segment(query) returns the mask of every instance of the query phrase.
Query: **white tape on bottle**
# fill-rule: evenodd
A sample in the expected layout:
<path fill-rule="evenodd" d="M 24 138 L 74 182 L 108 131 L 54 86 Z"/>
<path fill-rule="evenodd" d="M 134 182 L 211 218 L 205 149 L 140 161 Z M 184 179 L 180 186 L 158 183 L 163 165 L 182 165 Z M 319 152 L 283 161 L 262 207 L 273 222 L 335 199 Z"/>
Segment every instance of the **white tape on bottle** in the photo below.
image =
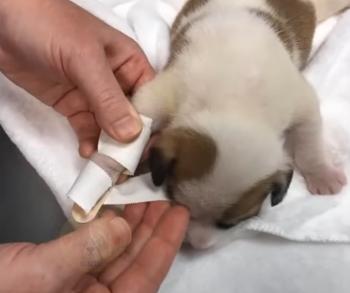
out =
<path fill-rule="evenodd" d="M 133 203 L 167 200 L 165 194 L 161 188 L 156 188 L 152 183 L 150 174 L 133 178 L 129 180 L 125 183 L 112 188 L 113 183 L 111 175 L 107 170 L 107 166 L 104 166 L 103 160 L 99 160 L 98 166 L 94 161 L 89 161 L 78 177 L 67 196 L 72 199 L 78 207 L 73 207 L 73 216 L 81 222 L 89 221 L 93 219 L 103 204 L 123 205 Z M 152 119 L 141 116 L 144 126 L 142 132 L 136 140 L 128 144 L 123 144 L 116 141 L 110 137 L 105 133 L 101 134 L 98 146 L 98 153 L 106 156 L 117 162 L 121 169 L 125 168 L 129 174 L 133 175 L 138 165 L 144 149 L 150 138 L 151 134 Z"/>
<path fill-rule="evenodd" d="M 132 204 L 148 202 L 163 201 L 169 201 L 163 188 L 155 187 L 152 182 L 150 173 L 136 177 L 132 178 L 125 182 L 119 185 L 117 185 L 109 189 L 99 200 L 89 213 L 84 212 L 79 206 L 75 205 L 72 211 L 72 216 L 75 221 L 79 223 L 87 223 L 93 220 L 97 216 L 99 211 L 103 205 L 112 205 L 122 207 L 128 204 Z"/>
<path fill-rule="evenodd" d="M 144 202 L 163 201 L 168 201 L 164 188 L 160 187 L 156 187 L 152 182 L 151 175 L 152 174 L 148 173 L 143 175 L 131 178 L 127 181 L 122 184 L 112 187 L 107 193 L 107 197 L 104 204 L 115 205 L 120 205 L 140 203 Z"/>
<path fill-rule="evenodd" d="M 152 119 L 141 115 L 142 120 L 144 125 L 143 129 L 138 138 L 132 142 L 128 144 L 119 143 L 107 135 L 106 133 L 102 132 L 100 138 L 98 145 L 98 152 L 112 158 L 123 166 L 128 172 L 126 174 L 133 175 L 138 165 L 144 149 L 150 138 L 151 134 Z"/>
<path fill-rule="evenodd" d="M 112 181 L 110 177 L 102 168 L 97 165 L 92 161 L 88 161 L 88 162 L 82 171 L 70 190 L 67 196 L 75 202 L 81 208 L 88 214 L 103 194 L 105 194 L 108 189 L 112 187 Z"/>

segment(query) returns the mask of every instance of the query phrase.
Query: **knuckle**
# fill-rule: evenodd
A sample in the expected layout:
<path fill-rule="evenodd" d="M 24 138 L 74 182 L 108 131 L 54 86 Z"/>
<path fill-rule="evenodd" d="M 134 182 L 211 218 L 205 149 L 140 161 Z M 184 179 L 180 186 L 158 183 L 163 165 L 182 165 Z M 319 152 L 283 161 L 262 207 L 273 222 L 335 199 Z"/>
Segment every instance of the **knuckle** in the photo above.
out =
<path fill-rule="evenodd" d="M 125 47 L 130 54 L 137 54 L 143 51 L 136 41 L 128 37 L 127 38 L 124 42 L 124 43 L 126 46 Z"/>
<path fill-rule="evenodd" d="M 51 59 L 55 60 L 56 66 L 60 66 L 67 70 L 79 64 L 80 67 L 83 62 L 98 52 L 99 48 L 98 43 L 94 40 L 88 37 L 84 36 L 79 36 L 79 38 L 66 39 L 59 44 L 55 42 L 50 46 L 50 53 Z M 79 46 L 76 45 L 79 44 Z"/>
<path fill-rule="evenodd" d="M 100 45 L 96 42 L 96 40 L 88 38 L 81 38 L 78 43 L 79 43 L 79 46 L 73 46 L 72 53 L 73 51 L 73 56 L 83 59 L 81 58 L 89 58 L 101 49 Z"/>
<path fill-rule="evenodd" d="M 94 233 L 90 233 L 90 238 L 86 241 L 84 249 L 85 257 L 84 255 L 83 259 L 85 263 L 83 265 L 89 270 L 93 269 L 100 265 L 100 264 L 106 257 L 110 252 L 111 248 L 109 244 L 110 243 L 107 238 L 107 236 L 100 232 L 95 232 L 94 230 Z"/>
<path fill-rule="evenodd" d="M 139 44 L 134 41 L 133 41 L 132 45 L 131 50 L 132 53 L 138 55 L 143 55 L 143 51 Z"/>
<path fill-rule="evenodd" d="M 143 68 L 147 66 L 148 64 L 148 62 L 146 56 L 142 53 L 144 52 L 138 52 L 138 53 L 134 55 L 133 62 L 134 66 L 136 66 L 140 68 Z"/>
<path fill-rule="evenodd" d="M 126 106 L 126 102 L 122 97 L 118 97 L 118 96 L 113 90 L 109 89 L 103 89 L 105 90 L 101 90 L 98 96 L 99 96 L 99 103 L 95 106 L 97 106 L 97 110 L 104 111 L 109 111 L 111 112 L 118 111 L 120 112 Z"/>
<path fill-rule="evenodd" d="M 143 54 L 134 54 L 136 55 L 132 55 L 128 61 L 122 65 L 122 66 L 117 72 L 117 78 L 122 78 L 123 80 L 127 80 L 128 82 L 132 84 L 136 82 L 137 80 L 141 75 L 149 66 L 148 62 L 146 58 Z"/>
<path fill-rule="evenodd" d="M 67 62 L 67 67 L 81 66 L 90 60 L 92 60 L 99 53 L 101 49 L 100 47 L 96 42 L 87 40 L 76 42 L 80 45 L 76 47 L 73 43 L 69 50 L 67 50 L 67 55 L 65 58 Z"/>
<path fill-rule="evenodd" d="M 89 237 L 85 243 L 84 248 L 85 257 L 83 257 L 85 263 L 83 264 L 88 270 L 92 270 L 98 267 L 105 262 L 112 256 L 117 252 L 122 252 L 125 248 L 131 241 L 131 233 L 130 229 L 128 225 L 124 220 L 118 219 L 119 223 L 118 222 L 119 229 L 115 229 L 116 226 L 106 225 L 106 220 L 100 222 L 93 227 L 91 226 L 89 229 Z"/>
<path fill-rule="evenodd" d="M 35 262 L 31 262 L 31 269 L 26 276 L 27 286 L 31 292 L 42 292 L 43 288 L 47 290 L 55 291 L 55 287 L 60 286 L 57 284 L 57 280 L 54 274 L 55 271 L 53 267 L 49 265 L 49 266 L 45 265 L 41 259 L 39 259 Z M 36 247 L 27 247 L 21 251 L 25 254 L 31 254 L 32 252 L 34 256 L 36 251 L 40 251 L 46 244 L 41 244 Z"/>

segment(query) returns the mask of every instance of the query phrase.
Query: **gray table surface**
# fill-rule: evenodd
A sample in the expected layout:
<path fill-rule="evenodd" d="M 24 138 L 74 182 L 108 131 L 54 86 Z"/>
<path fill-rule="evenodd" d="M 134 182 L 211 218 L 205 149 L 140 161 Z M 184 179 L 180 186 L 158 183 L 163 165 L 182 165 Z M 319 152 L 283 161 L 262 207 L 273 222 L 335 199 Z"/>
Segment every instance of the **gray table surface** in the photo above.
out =
<path fill-rule="evenodd" d="M 13 143 L 9 139 L 0 125 L 0 243 L 23 241 L 28 241 L 38 243 L 50 240 L 58 236 L 66 222 L 65 217 L 54 196 L 48 187 L 22 155 Z"/>

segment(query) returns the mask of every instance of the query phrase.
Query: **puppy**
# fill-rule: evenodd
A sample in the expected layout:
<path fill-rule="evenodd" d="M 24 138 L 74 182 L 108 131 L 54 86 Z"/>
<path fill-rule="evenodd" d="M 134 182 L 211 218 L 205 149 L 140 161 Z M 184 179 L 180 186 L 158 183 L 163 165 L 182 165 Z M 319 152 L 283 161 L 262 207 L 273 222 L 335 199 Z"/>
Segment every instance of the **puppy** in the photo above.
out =
<path fill-rule="evenodd" d="M 172 48 L 169 61 L 165 69 L 152 81 L 143 87 L 133 98 L 133 102 L 138 111 L 154 119 L 154 131 L 161 131 L 160 137 L 151 150 L 150 167 L 154 183 L 161 186 L 164 182 L 171 199 L 190 208 L 192 219 L 189 234 L 190 242 L 197 247 L 206 247 L 212 244 L 211 233 L 214 227 L 229 228 L 246 219 L 257 215 L 265 199 L 270 196 L 272 206 L 279 204 L 287 192 L 295 167 L 304 177 L 308 188 L 312 194 L 333 194 L 339 192 L 346 181 L 343 171 L 332 164 L 322 137 L 322 124 L 317 96 L 300 72 L 307 62 L 318 17 L 323 19 L 345 7 L 350 1 L 321 0 L 206 0 L 188 0 L 173 25 L 171 42 Z"/>

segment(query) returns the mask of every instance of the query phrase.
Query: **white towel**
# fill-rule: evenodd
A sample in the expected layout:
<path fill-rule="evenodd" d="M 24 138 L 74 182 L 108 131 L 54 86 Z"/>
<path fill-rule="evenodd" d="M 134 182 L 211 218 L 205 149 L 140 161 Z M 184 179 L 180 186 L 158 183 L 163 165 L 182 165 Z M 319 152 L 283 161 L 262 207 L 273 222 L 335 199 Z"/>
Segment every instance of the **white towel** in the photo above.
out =
<path fill-rule="evenodd" d="M 67 122 L 51 109 L 36 100 L 1 76 L 0 81 L 0 122 L 9 136 L 50 187 L 66 214 L 69 215 L 72 203 L 65 197 L 84 163 L 77 153 L 77 141 Z M 350 60 L 350 13 L 346 13 L 339 21 L 334 18 L 319 28 L 314 49 L 315 54 L 305 74 L 323 96 L 322 105 L 327 128 L 332 130 L 329 140 L 336 146 L 340 143 L 340 148 L 335 150 L 346 164 L 347 171 L 349 171 L 350 135 L 350 106 L 346 100 L 350 95 Z M 243 224 L 242 228 L 266 232 L 297 240 L 330 241 L 350 241 L 350 213 L 346 212 L 350 209 L 350 196 L 348 187 L 340 195 L 329 197 L 318 197 L 309 195 L 301 179 L 296 177 L 283 204 L 272 209 L 267 203 L 259 216 Z M 140 43 L 154 67 L 160 69 L 165 63 L 168 53 L 169 28 L 183 1 L 165 0 L 73 0 L 77 3 L 112 26 L 119 29 Z M 229 238 L 235 231 L 225 233 Z"/>

